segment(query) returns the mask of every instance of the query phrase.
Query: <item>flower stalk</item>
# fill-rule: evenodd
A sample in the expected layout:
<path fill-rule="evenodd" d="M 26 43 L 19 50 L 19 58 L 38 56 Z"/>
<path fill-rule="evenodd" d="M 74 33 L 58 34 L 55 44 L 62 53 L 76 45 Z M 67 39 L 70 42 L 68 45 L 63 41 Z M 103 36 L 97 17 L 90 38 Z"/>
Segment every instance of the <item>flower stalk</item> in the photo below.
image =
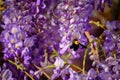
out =
<path fill-rule="evenodd" d="M 13 61 L 12 60 L 8 60 L 8 62 L 14 65 L 19 69 L 23 71 L 24 71 L 25 74 L 30 78 L 32 79 L 30 80 L 34 80 L 34 79 L 27 71 L 26 72 L 23 66 L 19 65 Z"/>

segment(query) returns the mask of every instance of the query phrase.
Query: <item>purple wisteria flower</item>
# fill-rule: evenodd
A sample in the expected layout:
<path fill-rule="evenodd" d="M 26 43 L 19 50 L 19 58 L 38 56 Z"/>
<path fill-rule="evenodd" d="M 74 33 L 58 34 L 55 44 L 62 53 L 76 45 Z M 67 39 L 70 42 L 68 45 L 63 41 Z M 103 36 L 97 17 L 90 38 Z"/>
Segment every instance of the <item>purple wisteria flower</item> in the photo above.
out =
<path fill-rule="evenodd" d="M 119 80 L 120 78 L 120 40 L 119 36 L 120 25 L 119 21 L 107 21 L 105 25 L 103 25 L 91 19 L 94 10 L 99 12 L 103 12 L 106 5 L 111 6 L 111 0 L 5 0 L 4 3 L 7 9 L 2 12 L 2 18 L 0 26 L 3 30 L 0 36 L 0 41 L 4 48 L 1 53 L 4 53 L 4 57 L 3 57 L 5 61 L 3 65 L 0 69 L 0 80 L 57 80 Z M 91 22 L 95 23 L 96 27 L 97 26 L 106 26 L 106 28 L 100 36 L 95 38 L 92 36 L 90 32 L 93 26 Z M 91 63 L 85 62 L 89 59 Z M 86 32 L 89 34 L 91 35 L 87 35 Z M 104 54 L 104 59 L 103 57 Z M 92 41 L 93 38 L 93 42 Z"/>
<path fill-rule="evenodd" d="M 119 33 L 120 23 L 117 21 L 109 22 L 109 20 L 106 24 L 107 30 L 104 31 L 105 40 L 104 43 L 103 48 L 104 48 L 106 53 L 111 53 L 113 51 L 117 51 L 117 55 L 118 55 L 120 46 L 119 45 L 120 42 L 119 37 Z"/>
<path fill-rule="evenodd" d="M 96 3 L 96 8 L 99 10 L 104 11 L 104 8 L 106 4 L 107 3 L 109 7 L 112 5 L 112 0 L 97 0 Z"/>
<path fill-rule="evenodd" d="M 62 38 L 59 45 L 59 52 L 60 54 L 64 54 L 66 52 L 72 52 L 72 53 L 75 58 L 75 55 L 78 55 L 79 57 L 79 52 L 80 52 L 79 50 L 77 54 L 76 52 L 70 50 L 69 48 L 73 41 L 73 40 L 77 38 L 78 39 L 80 39 L 78 40 L 82 42 L 80 43 L 87 45 L 87 41 L 88 42 L 86 38 L 86 37 L 83 36 L 85 31 L 89 31 L 90 29 L 89 21 L 89 17 L 92 15 L 90 14 L 93 9 L 93 6 L 90 1 L 78 1 L 78 4 L 77 2 L 75 7 L 74 3 L 75 5 L 74 1 L 67 0 L 69 1 L 63 1 L 60 3 L 59 3 L 57 7 L 54 11 L 54 15 L 56 15 L 55 18 L 56 16 L 60 19 L 58 19 L 59 25 L 60 26 L 59 31 L 60 35 Z M 80 40 L 84 39 L 83 42 Z"/>
<path fill-rule="evenodd" d="M 0 67 L 0 79 L 3 80 L 17 80 L 11 76 L 13 75 L 10 69 L 6 69 L 6 66 L 4 62 L 3 67 Z"/>

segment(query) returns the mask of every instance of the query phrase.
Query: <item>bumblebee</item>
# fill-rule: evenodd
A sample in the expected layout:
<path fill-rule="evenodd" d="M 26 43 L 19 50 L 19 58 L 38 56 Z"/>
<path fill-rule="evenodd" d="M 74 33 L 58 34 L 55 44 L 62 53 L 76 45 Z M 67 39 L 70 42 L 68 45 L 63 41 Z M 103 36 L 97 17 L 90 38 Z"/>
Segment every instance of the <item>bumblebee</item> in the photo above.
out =
<path fill-rule="evenodd" d="M 88 47 L 84 45 L 79 42 L 78 39 L 74 39 L 72 45 L 71 44 L 70 49 L 74 49 L 72 50 L 77 51 L 79 47 L 80 46 L 84 48 L 86 48 Z"/>

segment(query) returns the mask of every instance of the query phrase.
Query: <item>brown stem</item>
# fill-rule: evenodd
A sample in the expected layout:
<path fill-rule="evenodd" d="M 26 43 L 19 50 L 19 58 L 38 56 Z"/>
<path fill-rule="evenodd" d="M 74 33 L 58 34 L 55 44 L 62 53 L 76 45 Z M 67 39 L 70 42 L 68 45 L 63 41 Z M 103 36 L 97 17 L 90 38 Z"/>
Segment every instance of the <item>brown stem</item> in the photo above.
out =
<path fill-rule="evenodd" d="M 41 72 L 50 80 L 51 79 L 49 75 L 41 68 L 38 66 L 34 64 L 32 64 L 33 66 Z"/>

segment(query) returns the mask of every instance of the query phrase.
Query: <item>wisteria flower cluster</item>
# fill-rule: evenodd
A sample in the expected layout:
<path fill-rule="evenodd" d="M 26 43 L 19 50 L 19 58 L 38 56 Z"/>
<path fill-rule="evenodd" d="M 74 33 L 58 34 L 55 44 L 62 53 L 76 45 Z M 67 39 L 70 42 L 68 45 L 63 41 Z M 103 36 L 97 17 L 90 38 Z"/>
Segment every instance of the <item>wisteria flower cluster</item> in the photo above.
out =
<path fill-rule="evenodd" d="M 110 7 L 112 6 L 112 0 L 6 0 L 1 3 L 7 7 L 2 12 L 2 18 L 0 22 L 0 27 L 3 29 L 0 35 L 0 41 L 3 47 L 4 48 L 0 54 L 4 54 L 3 58 L 4 62 L 2 66 L 0 66 L 0 80 L 120 80 L 120 31 L 119 33 L 120 27 L 120 22 L 116 20 L 112 21 L 104 20 L 104 24 L 102 23 L 103 18 L 98 17 L 99 21 L 94 20 L 94 14 L 104 13 L 105 6 Z M 102 29 L 102 33 L 99 34 L 99 30 L 98 32 L 99 36 L 95 36 L 90 32 L 94 33 L 93 27 L 96 27 Z"/>

